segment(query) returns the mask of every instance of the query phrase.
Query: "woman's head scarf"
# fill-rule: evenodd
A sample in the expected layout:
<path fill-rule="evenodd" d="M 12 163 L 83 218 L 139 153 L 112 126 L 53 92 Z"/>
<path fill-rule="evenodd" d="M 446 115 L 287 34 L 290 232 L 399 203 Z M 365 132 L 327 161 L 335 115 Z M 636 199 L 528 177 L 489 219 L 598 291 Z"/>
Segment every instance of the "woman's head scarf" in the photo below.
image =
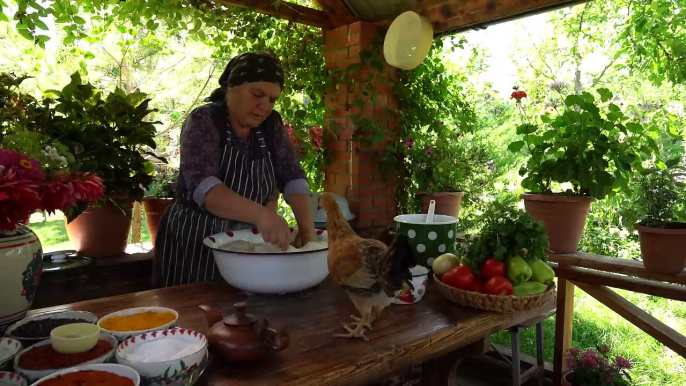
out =
<path fill-rule="evenodd" d="M 284 86 L 284 74 L 279 60 L 274 54 L 263 52 L 255 52 L 253 53 L 247 53 L 234 57 L 228 64 L 219 79 L 220 88 L 215 90 L 210 97 L 210 101 L 218 101 L 224 99 L 224 95 L 227 88 L 238 86 L 245 84 L 259 82 L 266 82 L 278 84 L 282 90 Z"/>

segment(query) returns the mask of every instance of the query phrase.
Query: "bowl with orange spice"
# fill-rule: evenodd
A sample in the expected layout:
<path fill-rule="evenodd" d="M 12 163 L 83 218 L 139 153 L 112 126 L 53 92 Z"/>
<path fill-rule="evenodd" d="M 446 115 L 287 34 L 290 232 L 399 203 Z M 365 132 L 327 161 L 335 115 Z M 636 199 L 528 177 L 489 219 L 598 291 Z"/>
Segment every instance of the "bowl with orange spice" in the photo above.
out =
<path fill-rule="evenodd" d="M 101 333 L 95 346 L 89 350 L 84 352 L 65 354 L 58 352 L 53 346 L 50 340 L 46 340 L 33 345 L 19 353 L 14 359 L 14 370 L 32 382 L 64 369 L 80 365 L 105 363 L 113 359 L 114 353 L 117 347 L 118 342 L 116 338 L 106 333 Z"/>
<path fill-rule="evenodd" d="M 103 331 L 112 335 L 122 342 L 136 335 L 156 331 L 170 329 L 175 327 L 178 317 L 178 313 L 173 309 L 161 307 L 142 307 L 123 310 L 112 313 L 105 316 L 98 321 L 98 325 Z"/>
<path fill-rule="evenodd" d="M 140 386 L 140 378 L 137 372 L 129 367 L 117 364 L 91 364 L 70 368 L 50 375 L 41 379 L 31 386 L 100 386 L 104 385 L 111 386 Z"/>

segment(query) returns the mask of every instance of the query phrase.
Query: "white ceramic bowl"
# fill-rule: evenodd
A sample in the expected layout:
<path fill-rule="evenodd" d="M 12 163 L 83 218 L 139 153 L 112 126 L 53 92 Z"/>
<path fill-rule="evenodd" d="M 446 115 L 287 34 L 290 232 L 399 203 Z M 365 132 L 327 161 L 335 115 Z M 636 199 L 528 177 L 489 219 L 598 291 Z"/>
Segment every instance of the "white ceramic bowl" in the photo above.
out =
<path fill-rule="evenodd" d="M 27 386 L 29 382 L 19 374 L 11 372 L 4 371 L 0 371 L 0 386 Z"/>
<path fill-rule="evenodd" d="M 0 340 L 0 369 L 4 368 L 10 363 L 12 363 L 13 358 L 15 358 L 19 352 L 21 352 L 23 347 L 21 342 L 15 339 L 10 338 L 6 337 L 2 337 Z"/>
<path fill-rule="evenodd" d="M 116 359 L 118 363 L 135 369 L 140 375 L 144 385 L 162 385 L 181 386 L 195 384 L 204 371 L 207 364 L 208 350 L 208 344 L 205 336 L 195 331 L 178 328 L 138 335 L 123 342 L 118 346 L 116 353 Z M 190 345 L 198 345 L 198 349 L 179 358 L 168 360 L 171 356 L 161 350 L 160 341 L 173 339 L 184 342 Z M 144 362 L 139 358 L 133 358 L 129 356 L 142 346 L 147 344 L 155 346 L 162 354 L 158 359 L 148 357 Z"/>
<path fill-rule="evenodd" d="M 412 279 L 413 290 L 408 289 L 401 292 L 392 300 L 393 304 L 398 304 L 403 305 L 412 304 L 420 301 L 426 292 L 426 286 L 427 286 L 429 270 L 425 267 L 419 265 L 412 268 L 411 271 L 413 276 Z"/>
<path fill-rule="evenodd" d="M 115 336 L 121 343 L 133 336 L 149 332 L 169 329 L 175 327 L 178 317 L 178 313 L 173 309 L 162 307 L 140 307 L 138 308 L 134 308 L 122 310 L 106 315 L 98 321 L 98 325 L 101 327 L 102 331 Z M 121 316 L 127 316 L 145 312 L 147 311 L 158 312 L 168 312 L 174 314 L 174 320 L 161 326 L 149 329 L 136 331 L 112 331 L 102 327 L 102 322 L 112 317 Z"/>
<path fill-rule="evenodd" d="M 6 336 L 19 340 L 26 347 L 50 338 L 50 334 L 49 333 L 44 336 L 35 338 L 31 337 L 19 336 L 15 332 L 19 327 L 33 321 L 37 321 L 47 319 L 73 319 L 88 323 L 96 323 L 98 319 L 97 315 L 89 312 L 77 311 L 63 311 L 61 312 L 57 312 L 42 314 L 21 320 L 15 323 L 8 328 L 5 333 Z"/>
<path fill-rule="evenodd" d="M 140 386 L 140 377 L 134 369 L 120 364 L 89 364 L 87 365 L 82 365 L 70 368 L 57 372 L 45 377 L 34 383 L 30 386 L 38 386 L 47 380 L 55 378 L 65 374 L 82 371 L 102 371 L 118 375 L 129 379 L 133 381 L 134 386 Z"/>
<path fill-rule="evenodd" d="M 247 253 L 229 252 L 219 248 L 232 241 L 241 240 L 257 243 L 265 243 L 257 229 L 252 229 L 215 234 L 204 239 L 204 244 L 213 250 L 216 263 L 223 278 L 231 285 L 241 290 L 254 293 L 267 294 L 293 293 L 318 285 L 328 276 L 328 268 L 327 261 L 328 249 L 276 254 Z M 317 241 L 329 241 L 326 231 L 317 230 Z M 291 229 L 291 240 L 295 239 L 298 229 Z"/>
<path fill-rule="evenodd" d="M 63 369 L 30 370 L 20 367 L 19 361 L 22 356 L 32 348 L 47 345 L 51 345 L 51 341 L 48 339 L 23 350 L 21 353 L 14 358 L 14 370 L 32 382 L 54 373 L 62 371 Z M 98 340 L 106 340 L 112 345 L 112 349 L 105 354 L 92 360 L 80 364 L 78 366 L 90 364 L 100 364 L 108 361 L 113 358 L 118 344 L 118 341 L 112 336 L 106 333 L 101 333 Z"/>

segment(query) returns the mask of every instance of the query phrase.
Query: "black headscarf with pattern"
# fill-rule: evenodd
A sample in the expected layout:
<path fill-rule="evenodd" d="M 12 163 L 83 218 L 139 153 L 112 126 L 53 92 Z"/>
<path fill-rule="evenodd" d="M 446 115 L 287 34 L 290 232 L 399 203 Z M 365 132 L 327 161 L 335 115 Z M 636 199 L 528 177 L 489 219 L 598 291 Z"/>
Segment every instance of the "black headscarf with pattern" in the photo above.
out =
<path fill-rule="evenodd" d="M 224 100 L 226 89 L 231 87 L 238 86 L 249 83 L 262 82 L 274 83 L 278 85 L 283 89 L 284 85 L 284 76 L 280 61 L 274 54 L 263 52 L 254 52 L 250 53 L 245 53 L 235 57 L 229 62 L 219 79 L 220 88 L 216 89 L 208 99 L 212 102 Z"/>

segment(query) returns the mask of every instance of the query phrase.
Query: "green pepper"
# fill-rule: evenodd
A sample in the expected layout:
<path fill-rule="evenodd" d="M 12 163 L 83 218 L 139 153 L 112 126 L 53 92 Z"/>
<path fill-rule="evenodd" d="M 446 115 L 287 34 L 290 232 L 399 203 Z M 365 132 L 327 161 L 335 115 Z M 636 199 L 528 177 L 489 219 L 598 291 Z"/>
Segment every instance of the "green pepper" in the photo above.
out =
<path fill-rule="evenodd" d="M 531 280 L 548 285 L 554 285 L 554 280 L 555 274 L 553 270 L 546 262 L 540 260 L 536 260 L 530 264 L 532 271 L 532 276 Z"/>
<path fill-rule="evenodd" d="M 510 280 L 514 286 L 516 286 L 527 281 L 531 278 L 532 274 L 532 270 L 523 258 L 518 256 L 514 257 L 507 258 L 507 276 Z"/>
<path fill-rule="evenodd" d="M 530 282 L 526 282 L 514 287 L 513 290 L 513 295 L 520 296 L 527 296 L 540 294 L 546 291 L 548 286 L 542 283 L 532 281 Z"/>

